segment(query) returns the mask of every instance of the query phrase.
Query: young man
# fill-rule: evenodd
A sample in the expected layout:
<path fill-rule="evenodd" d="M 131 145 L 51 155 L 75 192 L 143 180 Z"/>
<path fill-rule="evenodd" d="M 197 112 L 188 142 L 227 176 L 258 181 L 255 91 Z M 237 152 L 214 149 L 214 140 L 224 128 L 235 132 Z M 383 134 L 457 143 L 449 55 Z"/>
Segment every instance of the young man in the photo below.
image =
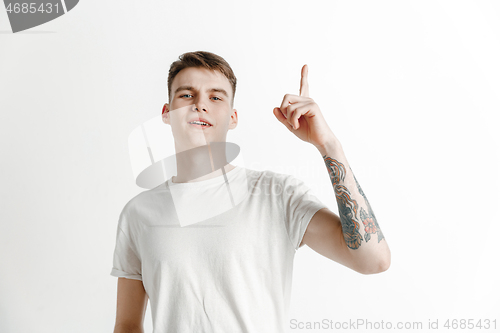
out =
<path fill-rule="evenodd" d="M 390 251 L 367 199 L 349 167 L 339 142 L 327 124 L 317 104 L 308 95 L 307 66 L 303 66 L 299 95 L 286 94 L 280 107 L 273 108 L 275 117 L 296 136 L 316 147 L 325 162 L 336 197 L 340 217 L 332 212 L 314 196 L 303 182 L 292 176 L 273 172 L 252 170 L 227 163 L 225 154 L 215 156 L 214 143 L 225 143 L 227 132 L 238 125 L 237 109 L 233 109 L 236 80 L 233 71 L 223 58 L 208 52 L 190 52 L 182 55 L 170 68 L 168 80 L 169 103 L 165 104 L 162 111 L 163 121 L 171 126 L 177 155 L 177 175 L 155 188 L 141 193 L 128 202 L 120 215 L 111 275 L 118 277 L 118 296 L 115 332 L 141 332 L 148 298 L 151 304 L 154 333 L 166 332 L 187 333 L 284 332 L 287 325 L 294 254 L 304 244 L 326 257 L 363 274 L 379 273 L 389 268 Z"/>

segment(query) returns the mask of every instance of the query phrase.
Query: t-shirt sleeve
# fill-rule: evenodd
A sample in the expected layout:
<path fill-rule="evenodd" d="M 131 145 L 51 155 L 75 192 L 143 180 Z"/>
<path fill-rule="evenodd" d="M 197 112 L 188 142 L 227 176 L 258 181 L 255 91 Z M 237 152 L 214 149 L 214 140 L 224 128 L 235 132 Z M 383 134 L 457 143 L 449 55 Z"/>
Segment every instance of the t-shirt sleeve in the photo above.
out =
<path fill-rule="evenodd" d="M 324 204 L 313 194 L 311 190 L 304 182 L 293 176 L 290 176 L 285 179 L 284 184 L 283 201 L 285 212 L 285 223 L 289 238 L 296 250 L 298 250 L 309 223 L 313 215 L 320 209 L 328 207 Z"/>
<path fill-rule="evenodd" d="M 110 275 L 117 277 L 121 277 L 138 280 L 142 280 L 142 272 L 140 256 L 136 244 L 133 240 L 134 238 L 130 233 L 130 229 L 128 225 L 128 216 L 124 208 L 120 216 L 117 229 L 115 248 L 113 256 L 113 267 Z"/>

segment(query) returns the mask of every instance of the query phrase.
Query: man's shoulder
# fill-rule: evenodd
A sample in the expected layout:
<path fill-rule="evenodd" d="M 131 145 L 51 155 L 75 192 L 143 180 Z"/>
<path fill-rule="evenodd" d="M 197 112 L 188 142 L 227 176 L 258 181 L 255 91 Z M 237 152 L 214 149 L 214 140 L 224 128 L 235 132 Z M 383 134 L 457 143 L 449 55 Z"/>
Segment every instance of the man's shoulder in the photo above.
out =
<path fill-rule="evenodd" d="M 153 197 L 158 195 L 159 190 L 162 184 L 154 188 L 141 191 L 128 200 L 123 207 L 122 214 L 133 214 L 137 212 L 137 210 L 145 206 L 148 206 L 157 201 Z"/>

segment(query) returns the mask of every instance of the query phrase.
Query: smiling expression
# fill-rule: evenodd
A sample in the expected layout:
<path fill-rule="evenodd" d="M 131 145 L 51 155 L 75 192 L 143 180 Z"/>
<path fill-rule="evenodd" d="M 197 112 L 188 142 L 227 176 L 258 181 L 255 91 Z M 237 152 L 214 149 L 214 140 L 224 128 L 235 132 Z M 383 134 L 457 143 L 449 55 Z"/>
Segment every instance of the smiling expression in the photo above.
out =
<path fill-rule="evenodd" d="M 238 119 L 236 109 L 232 109 L 232 88 L 230 82 L 222 73 L 204 68 L 190 67 L 182 70 L 177 74 L 172 82 L 170 104 L 165 104 L 162 114 L 163 121 L 171 126 L 177 152 L 214 142 L 226 142 L 227 130 L 236 128 Z M 193 120 L 207 123 L 209 125 L 192 124 Z"/>

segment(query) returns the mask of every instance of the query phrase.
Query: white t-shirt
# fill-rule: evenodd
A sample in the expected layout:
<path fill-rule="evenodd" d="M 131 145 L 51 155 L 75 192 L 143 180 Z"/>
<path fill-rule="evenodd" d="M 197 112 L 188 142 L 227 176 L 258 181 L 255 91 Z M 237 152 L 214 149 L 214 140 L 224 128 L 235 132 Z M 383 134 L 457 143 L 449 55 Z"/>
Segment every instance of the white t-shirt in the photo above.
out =
<path fill-rule="evenodd" d="M 172 183 L 171 178 L 157 187 L 138 194 L 125 205 L 119 217 L 111 276 L 142 280 L 150 301 L 154 333 L 174 332 L 179 333 L 283 333 L 288 324 L 289 304 L 291 291 L 293 259 L 312 216 L 321 208 L 327 207 L 315 197 L 302 181 L 292 176 L 268 171 L 257 171 L 237 166 L 225 174 L 207 180 L 188 183 Z"/>

